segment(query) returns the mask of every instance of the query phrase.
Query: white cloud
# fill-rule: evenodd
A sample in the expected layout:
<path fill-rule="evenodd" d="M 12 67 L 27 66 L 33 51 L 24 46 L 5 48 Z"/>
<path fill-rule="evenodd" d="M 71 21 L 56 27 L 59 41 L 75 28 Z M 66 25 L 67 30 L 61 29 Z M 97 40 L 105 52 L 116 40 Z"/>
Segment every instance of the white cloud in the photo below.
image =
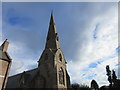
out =
<path fill-rule="evenodd" d="M 12 75 L 17 74 L 24 71 L 26 69 L 23 67 L 24 63 L 19 60 L 15 60 L 15 58 L 12 62 L 10 71 L 9 75 L 11 76 Z"/>
<path fill-rule="evenodd" d="M 71 0 L 56 0 L 58 1 L 54 0 L 16 0 L 18 1 L 14 0 L 1 0 L 4 2 L 118 2 L 120 0 L 99 0 L 101 1 L 95 0 L 73 0 L 75 1 Z"/>
<path fill-rule="evenodd" d="M 110 65 L 111 70 L 112 69 L 114 69 L 117 67 L 115 66 L 118 62 L 118 58 L 115 50 L 118 46 L 118 17 L 117 10 L 114 9 L 116 8 L 111 8 L 110 10 L 101 16 L 98 16 L 94 18 L 93 22 L 90 22 L 90 26 L 88 27 L 86 27 L 86 31 L 83 34 L 83 36 L 86 36 L 87 40 L 84 41 L 81 49 L 80 47 L 77 52 L 79 53 L 76 55 L 77 59 L 76 61 L 72 60 L 71 62 L 68 62 L 68 70 L 71 76 L 72 83 L 73 82 L 84 83 L 88 85 L 90 85 L 90 81 L 92 81 L 86 77 L 88 77 L 92 76 L 90 75 L 94 73 L 97 75 L 92 78 L 95 79 L 101 87 L 103 85 L 107 85 L 109 84 L 107 80 L 106 71 L 105 72 L 106 65 Z M 97 62 L 100 61 L 101 63 L 102 64 L 98 64 L 96 68 L 88 68 L 89 64 L 91 64 L 93 62 Z M 93 38 L 93 32 L 97 24 L 98 24 L 97 30 L 96 33 L 96 39 Z M 80 41 L 79 43 L 81 43 Z"/>
<path fill-rule="evenodd" d="M 0 44 L 2 41 L 2 3 L 0 1 Z"/>
<path fill-rule="evenodd" d="M 68 70 L 71 77 L 72 82 L 76 82 L 78 83 L 90 85 L 90 81 L 92 80 L 88 78 L 92 77 L 97 81 L 100 86 L 103 85 L 108 84 L 107 79 L 106 72 L 105 70 L 106 64 L 109 64 L 111 69 L 117 68 L 115 66 L 115 65 L 117 62 L 117 58 L 118 57 L 114 56 L 115 52 L 115 50 L 117 47 L 118 43 L 117 30 L 118 25 L 117 21 L 118 19 L 117 12 L 116 8 L 112 7 L 111 9 L 105 12 L 104 10 L 103 14 L 98 15 L 94 17 L 89 11 L 91 17 L 88 17 L 85 12 L 84 14 L 86 15 L 84 20 L 87 20 L 83 22 L 89 22 L 89 23 L 87 23 L 86 27 L 82 33 L 80 37 L 76 38 L 76 42 L 77 42 L 82 45 L 83 46 L 78 49 L 77 50 L 77 55 L 75 55 L 77 58 L 77 60 L 69 60 L 68 63 Z M 36 63 L 37 58 L 31 58 L 34 57 L 35 54 L 34 54 L 28 50 L 27 51 L 27 47 L 22 43 L 19 40 L 15 42 L 13 39 L 13 42 L 10 43 L 10 46 L 8 51 L 13 60 L 10 75 L 16 74 L 22 72 L 22 71 L 30 69 L 30 66 L 35 65 L 37 66 Z M 26 37 L 24 39 L 22 31 L 21 33 L 20 31 L 23 28 L 13 27 L 7 24 L 6 30 L 13 31 L 7 34 L 7 35 L 11 34 L 10 36 L 13 38 L 17 38 L 16 36 L 12 37 L 16 30 L 18 31 L 17 35 L 20 35 L 20 40 L 22 36 L 23 41 Z M 89 64 L 99 61 L 102 63 L 100 64 L 98 64 L 96 68 L 88 68 Z M 96 37 L 97 37 L 94 41 L 93 35 L 96 25 L 98 25 L 98 27 L 96 33 Z M 78 28 L 77 26 L 76 30 L 77 28 L 80 34 L 82 32 L 79 30 L 81 27 L 82 26 L 78 24 Z M 81 43 L 80 39 L 82 38 L 85 40 Z M 102 8 L 100 6 L 99 7 L 98 5 L 98 10 Z M 29 38 L 25 41 L 29 41 L 30 40 Z M 30 44 L 34 44 L 33 42 L 31 43 L 30 41 Z M 89 21 L 89 18 L 91 18 L 90 21 L 90 23 Z M 97 8 L 95 12 L 97 13 Z M 95 11 L 93 9 L 92 13 Z M 113 58 L 109 58 L 112 56 L 113 56 Z M 88 18 L 88 20 L 85 19 Z M 33 35 L 31 34 L 30 34 L 31 36 Z M 29 55 L 28 53 L 29 51 Z"/>
<path fill-rule="evenodd" d="M 37 63 L 35 61 L 31 60 L 28 61 L 30 62 L 25 62 L 20 60 L 16 60 L 14 59 L 13 58 L 12 63 L 9 75 L 10 76 L 21 73 L 24 71 L 30 70 L 35 68 L 31 67 L 31 66 L 35 65 L 33 66 L 37 66 Z"/>
<path fill-rule="evenodd" d="M 11 42 L 8 49 L 8 53 L 9 53 L 12 59 L 12 63 L 10 71 L 10 75 L 9 73 L 10 76 L 13 75 L 20 73 L 24 71 L 26 71 L 34 68 L 37 67 L 37 61 L 33 59 L 35 58 L 30 58 L 32 59 L 28 58 L 29 56 L 30 55 L 28 54 L 33 55 L 31 53 L 27 52 L 27 50 L 26 51 L 25 53 L 24 51 L 24 45 L 21 45 L 23 44 L 18 42 L 18 43 L 13 42 L 15 43 L 13 43 Z M 26 53 L 27 53 L 28 53 L 27 55 Z M 29 63 L 28 61 L 29 59 Z"/>
<path fill-rule="evenodd" d="M 120 80 L 120 65 L 115 69 L 116 73 L 116 74 Z"/>

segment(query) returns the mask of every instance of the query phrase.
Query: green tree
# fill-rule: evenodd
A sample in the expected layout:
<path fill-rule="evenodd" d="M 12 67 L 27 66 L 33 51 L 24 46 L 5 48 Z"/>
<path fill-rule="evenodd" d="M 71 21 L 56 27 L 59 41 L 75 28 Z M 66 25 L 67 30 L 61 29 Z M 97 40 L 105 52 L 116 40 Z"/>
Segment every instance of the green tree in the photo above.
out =
<path fill-rule="evenodd" d="M 112 87 L 112 82 L 111 71 L 109 67 L 109 65 L 107 65 L 106 68 L 107 75 L 106 73 L 107 77 L 108 75 L 108 80 L 110 84 L 110 87 Z"/>
<path fill-rule="evenodd" d="M 106 70 L 107 74 L 106 74 L 108 77 L 108 81 L 110 82 L 110 86 L 109 84 L 110 88 L 120 88 L 120 80 L 118 79 L 117 78 L 117 77 L 114 70 L 112 70 L 112 74 L 111 75 L 111 71 L 108 64 L 106 67 Z"/>
<path fill-rule="evenodd" d="M 117 80 L 117 77 L 114 70 L 112 70 L 112 78 L 113 80 Z"/>
<path fill-rule="evenodd" d="M 99 87 L 96 81 L 94 80 L 92 80 L 91 83 L 91 89 L 98 90 L 99 88 Z"/>
<path fill-rule="evenodd" d="M 83 89 L 87 90 L 91 90 L 89 87 L 89 86 L 82 84 L 75 83 L 71 85 L 72 90 L 83 90 Z"/>

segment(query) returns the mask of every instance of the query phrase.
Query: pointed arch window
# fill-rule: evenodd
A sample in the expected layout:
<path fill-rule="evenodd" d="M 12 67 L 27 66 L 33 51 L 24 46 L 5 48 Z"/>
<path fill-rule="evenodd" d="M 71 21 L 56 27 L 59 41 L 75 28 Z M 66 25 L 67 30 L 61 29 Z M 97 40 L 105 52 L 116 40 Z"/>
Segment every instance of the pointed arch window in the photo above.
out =
<path fill-rule="evenodd" d="M 64 72 L 62 68 L 60 68 L 59 71 L 59 84 L 64 84 Z"/>
<path fill-rule="evenodd" d="M 62 61 L 62 56 L 63 55 L 59 54 L 59 60 Z"/>

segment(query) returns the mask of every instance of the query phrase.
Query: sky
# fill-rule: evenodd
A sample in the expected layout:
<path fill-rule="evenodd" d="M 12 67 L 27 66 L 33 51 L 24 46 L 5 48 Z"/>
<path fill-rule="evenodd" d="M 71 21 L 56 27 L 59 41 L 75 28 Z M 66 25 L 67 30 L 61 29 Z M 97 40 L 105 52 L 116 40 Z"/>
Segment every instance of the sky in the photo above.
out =
<path fill-rule="evenodd" d="M 67 64 L 68 73 L 69 73 L 72 84 L 73 83 L 85 84 L 90 86 L 90 83 L 94 78 L 100 86 L 110 84 L 107 80 L 106 71 L 106 65 L 109 65 L 111 70 L 115 70 L 118 77 L 120 77 L 120 74 L 117 74 L 120 67 L 120 63 L 118 63 L 118 57 L 120 46 L 118 46 L 118 2 L 76 2 L 78 3 L 72 2 L 55 2 L 57 3 L 49 2 L 14 2 L 8 3 L 10 2 L 2 2 L 2 19 L 0 19 L 1 23 L 2 23 L 0 27 L 2 28 L 0 33 L 1 37 L 1 44 L 6 38 L 10 42 L 8 52 L 12 59 L 12 64 L 10 72 L 10 76 L 20 73 L 24 71 L 32 69 L 37 68 L 37 62 L 40 58 L 41 54 L 45 47 L 46 40 L 48 29 L 50 18 L 51 11 L 53 10 L 54 14 L 54 17 L 59 38 L 61 48 L 64 54 Z"/>
<path fill-rule="evenodd" d="M 3 2 L 119 2 L 119 0 L 0 0 Z"/>

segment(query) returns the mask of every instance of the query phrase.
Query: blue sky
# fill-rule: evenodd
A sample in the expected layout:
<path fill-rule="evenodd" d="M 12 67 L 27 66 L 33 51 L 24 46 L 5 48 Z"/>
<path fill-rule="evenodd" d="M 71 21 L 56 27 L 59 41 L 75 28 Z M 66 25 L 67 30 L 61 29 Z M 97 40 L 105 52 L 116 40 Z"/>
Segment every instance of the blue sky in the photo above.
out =
<path fill-rule="evenodd" d="M 81 2 L 77 3 L 73 2 L 66 2 L 61 3 L 56 2 L 56 3 L 51 2 L 47 3 L 38 2 L 30 3 L 31 2 L 11 3 L 6 2 L 2 3 L 2 39 L 1 44 L 6 38 L 9 40 L 10 44 L 9 49 L 8 51 L 13 60 L 12 66 L 11 68 L 10 75 L 12 75 L 37 67 L 37 62 L 43 50 L 44 50 L 49 23 L 51 11 L 53 10 L 54 12 L 54 16 L 57 30 L 60 40 L 60 42 L 61 48 L 65 56 L 67 62 L 68 62 L 67 66 L 69 74 L 70 74 L 71 80 L 72 83 L 76 82 L 78 83 L 90 85 L 90 80 L 95 79 L 98 83 L 100 85 L 108 84 L 107 79 L 106 73 L 105 69 L 106 65 L 110 65 L 110 68 L 115 70 L 118 71 L 117 69 L 119 65 L 118 62 L 118 56 L 116 52 L 117 51 L 118 53 L 118 21 L 117 23 L 118 18 L 117 3 L 113 2 L 112 3 L 89 2 Z"/>

